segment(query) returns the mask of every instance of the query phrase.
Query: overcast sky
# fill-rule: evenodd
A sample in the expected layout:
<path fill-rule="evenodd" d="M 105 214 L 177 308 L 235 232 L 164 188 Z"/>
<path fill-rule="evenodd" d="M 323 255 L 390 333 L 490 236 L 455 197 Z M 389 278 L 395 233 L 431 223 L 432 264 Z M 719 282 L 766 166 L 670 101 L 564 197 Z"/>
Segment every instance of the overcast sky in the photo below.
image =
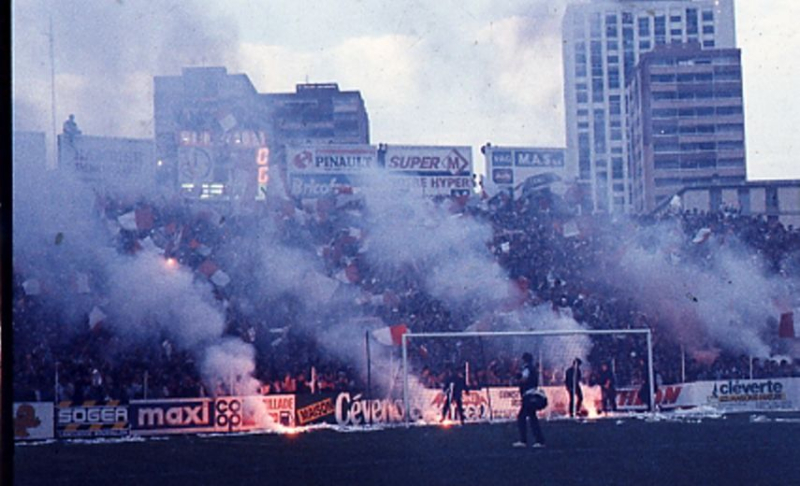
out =
<path fill-rule="evenodd" d="M 452 0 L 395 2 L 386 0 L 182 0 L 88 0 L 68 2 L 53 0 L 15 0 L 13 10 L 14 128 L 51 132 L 48 16 L 53 19 L 58 131 L 69 113 L 73 113 L 85 134 L 152 137 L 153 75 L 179 75 L 182 66 L 223 65 L 232 73 L 246 73 L 260 92 L 294 91 L 294 84 L 305 82 L 338 82 L 341 89 L 361 90 L 369 113 L 372 143 L 472 145 L 475 160 L 482 163 L 478 147 L 489 140 L 496 145 L 565 146 L 560 27 L 566 0 Z M 749 178 L 800 178 L 800 164 L 795 162 L 796 130 L 800 123 L 800 103 L 796 86 L 800 68 L 795 58 L 800 49 L 800 36 L 795 28 L 800 18 L 800 3 L 795 0 L 736 0 L 737 40 L 743 52 Z"/>

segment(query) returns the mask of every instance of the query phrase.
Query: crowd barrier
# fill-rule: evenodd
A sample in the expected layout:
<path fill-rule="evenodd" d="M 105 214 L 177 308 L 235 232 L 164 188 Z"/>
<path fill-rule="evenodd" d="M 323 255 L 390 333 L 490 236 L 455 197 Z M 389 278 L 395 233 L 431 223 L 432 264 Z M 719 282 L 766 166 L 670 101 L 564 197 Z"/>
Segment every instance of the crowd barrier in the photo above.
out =
<path fill-rule="evenodd" d="M 71 439 L 75 438 L 137 436 L 202 433 L 231 433 L 268 429 L 280 431 L 316 424 L 327 424 L 353 427 L 382 424 L 398 424 L 406 422 L 406 408 L 402 398 L 368 398 L 362 393 L 341 392 L 316 394 L 285 394 L 260 396 L 137 400 L 124 403 L 115 400 L 53 403 L 47 402 L 22 402 L 13 404 L 15 440 Z M 784 410 L 800 410 L 800 378 L 776 378 L 774 379 L 708 381 L 662 386 L 657 389 L 655 404 L 662 410 L 703 407 L 722 412 Z M 465 422 L 514 419 L 520 407 L 520 392 L 514 387 L 485 387 L 466 391 L 462 398 Z M 439 423 L 447 399 L 441 390 L 419 389 L 413 391 L 408 408 L 411 422 Z M 565 387 L 542 387 L 548 396 L 548 407 L 539 414 L 545 418 L 556 418 L 568 414 L 568 395 Z M 618 411 L 644 411 L 648 407 L 640 400 L 638 388 L 620 388 L 615 395 Z M 601 393 L 599 387 L 583 386 L 584 406 L 590 416 L 596 416 L 601 410 Z M 454 420 L 455 403 L 451 403 L 445 415 L 448 420 Z"/>

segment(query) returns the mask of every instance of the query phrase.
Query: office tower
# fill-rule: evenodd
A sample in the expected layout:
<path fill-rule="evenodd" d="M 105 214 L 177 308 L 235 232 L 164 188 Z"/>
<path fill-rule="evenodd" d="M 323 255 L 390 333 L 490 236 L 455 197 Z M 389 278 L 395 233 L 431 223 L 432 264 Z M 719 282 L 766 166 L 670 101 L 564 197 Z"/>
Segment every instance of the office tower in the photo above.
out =
<path fill-rule="evenodd" d="M 632 207 L 631 177 L 629 173 L 627 131 L 624 125 L 626 109 L 625 88 L 632 75 L 641 55 L 661 45 L 696 42 L 703 48 L 735 48 L 733 0 L 658 0 L 642 1 L 620 0 L 596 0 L 586 3 L 573 4 L 567 8 L 563 24 L 563 48 L 567 149 L 567 169 L 579 182 L 585 198 L 584 207 L 587 211 L 612 212 L 629 212 Z"/>
<path fill-rule="evenodd" d="M 369 120 L 360 91 L 341 91 L 336 83 L 308 83 L 296 85 L 295 93 L 271 93 L 260 95 L 270 109 L 274 119 L 275 135 L 283 144 L 328 144 L 332 143 L 345 144 L 369 144 Z"/>
<path fill-rule="evenodd" d="M 627 102 L 628 149 L 633 211 L 637 213 L 649 212 L 686 186 L 727 185 L 745 183 L 745 141 L 740 49 L 702 49 L 698 43 L 670 46 L 661 46 L 642 56 L 627 89 Z"/>

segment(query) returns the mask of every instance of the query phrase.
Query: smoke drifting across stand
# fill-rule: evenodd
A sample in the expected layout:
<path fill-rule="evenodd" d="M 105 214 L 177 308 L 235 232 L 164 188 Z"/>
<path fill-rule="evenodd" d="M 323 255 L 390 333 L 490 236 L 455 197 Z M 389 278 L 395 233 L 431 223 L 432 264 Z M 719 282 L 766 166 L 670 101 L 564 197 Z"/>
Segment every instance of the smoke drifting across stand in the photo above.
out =
<path fill-rule="evenodd" d="M 622 253 L 607 253 L 617 255 L 620 260 L 609 262 L 608 272 L 619 277 L 608 283 L 652 313 L 655 327 L 693 352 L 717 348 L 734 353 L 760 357 L 770 357 L 770 336 L 775 333 L 769 317 L 776 319 L 789 309 L 779 307 L 778 301 L 790 302 L 789 291 L 797 285 L 791 278 L 767 275 L 767 263 L 757 256 L 748 255 L 743 244 L 731 235 L 710 234 L 707 228 L 698 230 L 689 256 L 680 251 L 678 236 L 683 230 L 676 220 L 668 220 L 640 231 L 622 247 Z"/>
<path fill-rule="evenodd" d="M 251 346 L 237 338 L 225 337 L 226 319 L 224 304 L 214 298 L 212 284 L 198 279 L 188 268 L 169 262 L 156 247 L 131 254 L 120 253 L 115 246 L 115 237 L 121 232 L 117 219 L 99 210 L 95 193 L 67 168 L 53 172 L 15 165 L 14 173 L 18 196 L 15 200 L 14 250 L 15 262 L 23 262 L 21 270 L 33 281 L 45 283 L 43 304 L 51 311 L 65 334 L 82 332 L 87 325 L 101 325 L 119 338 L 116 342 L 122 349 L 142 344 L 157 348 L 163 344 L 190 352 L 198 363 L 208 390 L 230 390 L 231 383 L 236 391 L 258 393 L 259 385 L 252 375 L 255 368 L 255 354 Z M 84 275 L 85 291 L 74 292 L 76 275 Z M 41 197 L 38 189 L 47 188 L 47 197 Z M 90 315 L 100 316 L 94 322 Z"/>

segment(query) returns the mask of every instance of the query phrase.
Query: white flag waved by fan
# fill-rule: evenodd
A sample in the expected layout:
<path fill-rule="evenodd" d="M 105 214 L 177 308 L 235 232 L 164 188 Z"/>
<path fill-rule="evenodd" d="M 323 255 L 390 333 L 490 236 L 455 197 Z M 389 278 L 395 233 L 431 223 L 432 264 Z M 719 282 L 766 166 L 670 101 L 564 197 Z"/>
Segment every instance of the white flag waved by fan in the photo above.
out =
<path fill-rule="evenodd" d="M 99 307 L 95 306 L 92 310 L 89 315 L 89 328 L 93 330 L 99 324 L 105 320 L 107 316 Z"/>
<path fill-rule="evenodd" d="M 387 346 L 400 346 L 402 343 L 402 336 L 410 331 L 406 325 L 407 324 L 400 324 L 381 328 L 372 331 L 373 338 L 380 343 Z"/>

